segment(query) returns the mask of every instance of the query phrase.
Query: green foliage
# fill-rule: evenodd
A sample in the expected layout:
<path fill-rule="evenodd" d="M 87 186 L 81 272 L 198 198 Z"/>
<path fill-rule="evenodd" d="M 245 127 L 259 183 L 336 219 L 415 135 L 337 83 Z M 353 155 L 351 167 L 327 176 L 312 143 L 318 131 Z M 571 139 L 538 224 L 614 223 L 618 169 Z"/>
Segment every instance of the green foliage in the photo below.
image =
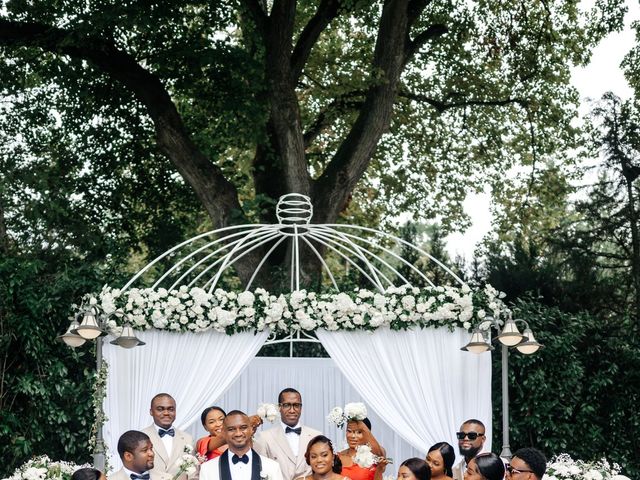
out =
<path fill-rule="evenodd" d="M 544 348 L 535 354 L 527 356 L 514 350 L 510 352 L 509 386 L 510 390 L 511 448 L 515 449 L 526 446 L 534 446 L 541 449 L 549 457 L 564 452 L 585 460 L 596 460 L 603 456 L 622 465 L 624 474 L 635 479 L 640 472 L 637 460 L 637 444 L 634 438 L 640 427 L 640 418 L 636 413 L 640 395 L 640 358 L 636 353 L 640 345 L 638 338 L 629 335 L 630 317 L 620 317 L 606 321 L 588 313 L 566 313 L 555 307 L 547 307 L 532 300 L 521 300 L 515 304 L 517 316 L 527 321 Z M 494 375 L 493 405 L 501 405 L 500 375 Z M 500 416 L 495 414 L 493 446 L 501 446 L 501 431 Z M 493 353 L 494 372 L 500 371 L 500 354 Z"/>
<path fill-rule="evenodd" d="M 99 288 L 104 279 L 100 271 L 89 265 L 60 258 L 37 258 L 26 255 L 8 255 L 0 258 L 0 408 L 0 475 L 8 475 L 12 469 L 34 455 L 45 452 L 53 458 L 72 460 L 81 463 L 89 460 L 88 442 L 93 421 L 92 384 L 95 367 L 95 358 L 88 346 L 73 350 L 55 339 L 68 325 L 69 300 L 80 296 L 87 288 Z"/>

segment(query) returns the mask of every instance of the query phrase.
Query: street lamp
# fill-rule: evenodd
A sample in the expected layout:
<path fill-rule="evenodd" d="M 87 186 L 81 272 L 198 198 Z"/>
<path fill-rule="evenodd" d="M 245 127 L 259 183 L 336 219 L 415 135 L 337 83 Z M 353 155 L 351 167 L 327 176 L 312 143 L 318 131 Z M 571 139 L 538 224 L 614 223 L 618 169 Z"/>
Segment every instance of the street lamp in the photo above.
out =
<path fill-rule="evenodd" d="M 501 343 L 502 379 L 502 422 L 503 444 L 500 457 L 510 460 L 512 455 L 509 443 L 509 419 L 508 366 L 509 348 L 514 347 L 523 354 L 532 354 L 544 347 L 535 338 L 527 322 L 520 319 L 512 319 L 510 313 L 501 330 L 497 319 L 488 316 L 486 320 L 491 325 L 486 330 L 486 334 L 478 327 L 473 330 L 471 339 L 461 350 L 478 354 L 495 349 L 489 342 L 490 327 L 494 327 L 500 333 L 494 338 Z M 524 333 L 520 333 L 517 325 L 519 322 L 525 325 Z"/>
<path fill-rule="evenodd" d="M 94 307 L 86 307 L 75 317 L 71 317 L 71 323 L 66 332 L 56 338 L 73 348 L 79 347 L 89 340 L 96 340 L 96 366 L 98 374 L 101 370 L 103 365 L 102 347 L 103 349 L 103 337 L 108 334 L 106 322 L 109 316 L 103 315 L 99 315 L 97 311 Z M 131 348 L 144 345 L 145 343 L 137 338 L 129 322 L 124 325 L 122 333 L 109 343 L 125 348 Z M 94 468 L 103 471 L 105 466 L 105 456 L 104 441 L 102 433 L 102 429 L 99 425 L 96 432 L 96 443 L 93 455 L 93 462 Z M 125 315 L 120 309 L 114 313 L 117 317 L 121 318 Z"/>

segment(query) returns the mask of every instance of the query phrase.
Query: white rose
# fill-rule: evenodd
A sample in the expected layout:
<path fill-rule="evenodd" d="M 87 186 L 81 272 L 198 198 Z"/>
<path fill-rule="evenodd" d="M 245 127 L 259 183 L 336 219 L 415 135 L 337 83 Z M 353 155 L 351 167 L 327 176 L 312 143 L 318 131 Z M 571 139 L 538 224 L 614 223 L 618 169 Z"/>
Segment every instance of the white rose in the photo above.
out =
<path fill-rule="evenodd" d="M 255 299 L 255 297 L 253 293 L 249 291 L 244 291 L 239 294 L 238 297 L 237 301 L 239 306 L 252 307 L 254 303 Z"/>

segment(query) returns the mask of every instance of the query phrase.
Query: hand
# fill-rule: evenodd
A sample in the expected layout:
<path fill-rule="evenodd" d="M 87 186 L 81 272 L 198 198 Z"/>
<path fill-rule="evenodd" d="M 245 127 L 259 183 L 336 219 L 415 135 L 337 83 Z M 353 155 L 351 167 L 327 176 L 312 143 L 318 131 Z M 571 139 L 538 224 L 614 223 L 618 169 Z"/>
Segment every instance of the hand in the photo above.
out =
<path fill-rule="evenodd" d="M 249 417 L 249 422 L 252 429 L 252 433 L 255 434 L 255 431 L 256 433 L 258 427 L 263 424 L 263 421 L 261 417 L 257 415 L 253 415 Z"/>

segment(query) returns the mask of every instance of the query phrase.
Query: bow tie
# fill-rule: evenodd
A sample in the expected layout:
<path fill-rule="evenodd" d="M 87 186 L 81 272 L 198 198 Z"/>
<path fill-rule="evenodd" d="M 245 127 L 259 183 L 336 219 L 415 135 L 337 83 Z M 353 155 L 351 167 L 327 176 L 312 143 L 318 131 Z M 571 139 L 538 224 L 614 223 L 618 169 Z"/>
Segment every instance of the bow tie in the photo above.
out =
<path fill-rule="evenodd" d="M 287 426 L 285 430 L 285 433 L 294 433 L 298 435 L 302 434 L 301 433 L 301 427 L 294 428 Z"/>
<path fill-rule="evenodd" d="M 232 463 L 234 464 L 238 464 L 236 463 L 241 462 L 245 464 L 248 464 L 249 460 L 248 455 L 245 454 L 239 457 L 238 455 L 234 454 L 232 457 Z"/>
<path fill-rule="evenodd" d="M 175 432 L 174 428 L 171 428 L 167 430 L 163 429 L 159 429 L 158 431 L 159 435 L 161 438 L 165 436 L 166 435 L 173 437 L 175 436 Z"/>
<path fill-rule="evenodd" d="M 134 473 L 131 473 L 130 476 L 131 480 L 150 480 L 150 476 L 149 472 L 145 472 L 145 473 L 139 475 Z"/>

